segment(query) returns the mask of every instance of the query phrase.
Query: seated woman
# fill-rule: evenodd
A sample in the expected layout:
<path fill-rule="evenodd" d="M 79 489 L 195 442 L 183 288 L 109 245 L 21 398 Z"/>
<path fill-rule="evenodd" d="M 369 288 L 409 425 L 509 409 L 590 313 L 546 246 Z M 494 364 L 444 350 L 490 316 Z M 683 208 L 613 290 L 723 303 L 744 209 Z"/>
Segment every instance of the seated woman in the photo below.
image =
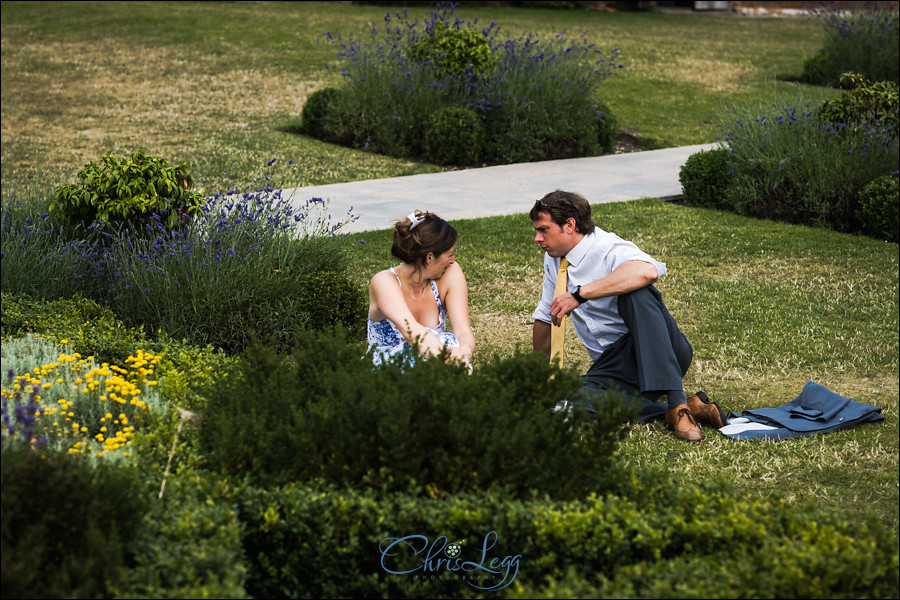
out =
<path fill-rule="evenodd" d="M 415 363 L 411 343 L 416 342 L 423 357 L 438 355 L 447 347 L 450 360 L 462 361 L 469 366 L 475 343 L 469 320 L 467 285 L 464 275 L 454 256 L 458 232 L 448 223 L 433 213 L 416 211 L 396 224 L 391 253 L 401 264 L 378 273 L 372 278 L 369 287 L 369 307 L 367 333 L 370 348 L 374 348 L 373 360 L 376 365 L 400 355 L 411 364 Z M 448 316 L 454 333 L 444 330 Z"/>

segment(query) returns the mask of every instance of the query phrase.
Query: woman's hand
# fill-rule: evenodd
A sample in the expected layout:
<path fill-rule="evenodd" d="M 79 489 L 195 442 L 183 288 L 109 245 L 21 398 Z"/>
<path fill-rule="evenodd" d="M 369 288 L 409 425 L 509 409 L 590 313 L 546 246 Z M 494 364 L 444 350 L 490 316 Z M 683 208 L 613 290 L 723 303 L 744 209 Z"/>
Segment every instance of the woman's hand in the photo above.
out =
<path fill-rule="evenodd" d="M 468 364 L 471 358 L 470 354 L 466 352 L 463 348 L 459 347 L 450 347 L 449 350 L 449 359 L 456 360 Z"/>
<path fill-rule="evenodd" d="M 459 362 L 468 367 L 470 375 L 472 371 L 471 360 L 471 355 L 462 348 L 460 347 L 451 347 L 449 350 L 448 362 Z"/>

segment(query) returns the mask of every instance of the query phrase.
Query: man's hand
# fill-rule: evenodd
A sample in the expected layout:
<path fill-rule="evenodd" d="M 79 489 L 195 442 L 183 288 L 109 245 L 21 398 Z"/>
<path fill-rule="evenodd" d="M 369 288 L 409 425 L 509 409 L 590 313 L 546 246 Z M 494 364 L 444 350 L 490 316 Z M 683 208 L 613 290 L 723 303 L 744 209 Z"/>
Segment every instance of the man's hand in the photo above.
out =
<path fill-rule="evenodd" d="M 576 300 L 572 294 L 567 292 L 555 298 L 551 304 L 550 314 L 553 321 L 553 325 L 558 326 L 561 324 L 563 317 L 567 315 L 581 304 Z"/>
<path fill-rule="evenodd" d="M 658 279 L 659 275 L 655 266 L 642 260 L 630 260 L 621 264 L 607 276 L 584 285 L 580 287 L 580 295 L 587 300 L 625 294 L 652 284 Z M 571 293 L 567 292 L 554 299 L 551 304 L 550 313 L 553 324 L 557 326 L 561 323 L 563 317 L 567 315 L 580 305 Z"/>

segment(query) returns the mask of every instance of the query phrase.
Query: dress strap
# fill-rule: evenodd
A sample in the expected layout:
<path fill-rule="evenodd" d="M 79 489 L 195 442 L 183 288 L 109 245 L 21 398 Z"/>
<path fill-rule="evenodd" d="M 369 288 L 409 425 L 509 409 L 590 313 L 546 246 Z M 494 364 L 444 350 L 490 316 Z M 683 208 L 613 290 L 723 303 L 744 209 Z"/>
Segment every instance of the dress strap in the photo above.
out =
<path fill-rule="evenodd" d="M 389 267 L 389 271 L 395 276 L 398 281 L 398 283 L 402 288 L 402 282 L 400 279 L 399 275 L 394 271 L 394 267 Z"/>
<path fill-rule="evenodd" d="M 440 310 L 442 306 L 438 289 L 435 279 L 430 280 L 432 291 L 439 309 Z"/>

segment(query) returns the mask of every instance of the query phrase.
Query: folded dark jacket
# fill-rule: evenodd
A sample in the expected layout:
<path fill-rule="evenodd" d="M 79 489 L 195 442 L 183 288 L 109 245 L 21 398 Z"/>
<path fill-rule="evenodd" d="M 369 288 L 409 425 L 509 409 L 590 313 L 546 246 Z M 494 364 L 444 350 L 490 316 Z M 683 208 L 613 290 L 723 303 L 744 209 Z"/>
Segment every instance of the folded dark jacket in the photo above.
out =
<path fill-rule="evenodd" d="M 793 400 L 779 407 L 748 410 L 740 414 L 730 413 L 729 422 L 741 417 L 777 429 L 773 430 L 744 431 L 732 434 L 728 426 L 724 427 L 722 433 L 738 439 L 781 439 L 828 432 L 849 427 L 862 423 L 884 421 L 881 408 L 857 402 L 839 395 L 812 381 L 808 381 L 800 395 Z"/>

